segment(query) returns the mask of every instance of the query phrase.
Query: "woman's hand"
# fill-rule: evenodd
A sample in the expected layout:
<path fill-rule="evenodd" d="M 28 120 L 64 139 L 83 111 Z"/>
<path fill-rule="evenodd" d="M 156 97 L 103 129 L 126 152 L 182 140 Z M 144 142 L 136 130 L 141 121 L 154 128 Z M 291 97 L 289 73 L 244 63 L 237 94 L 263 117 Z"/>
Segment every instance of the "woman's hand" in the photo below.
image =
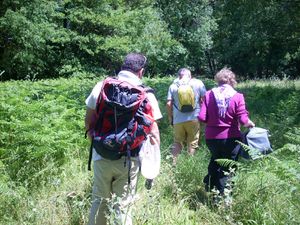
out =
<path fill-rule="evenodd" d="M 248 122 L 244 125 L 244 127 L 249 128 L 255 127 L 255 125 L 249 118 Z"/>

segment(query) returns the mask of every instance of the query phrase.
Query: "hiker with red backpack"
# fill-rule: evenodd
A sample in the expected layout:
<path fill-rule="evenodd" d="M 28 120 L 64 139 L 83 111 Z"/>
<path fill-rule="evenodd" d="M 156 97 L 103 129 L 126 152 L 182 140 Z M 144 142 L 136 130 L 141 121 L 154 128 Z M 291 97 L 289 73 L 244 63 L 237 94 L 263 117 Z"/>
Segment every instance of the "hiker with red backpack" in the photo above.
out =
<path fill-rule="evenodd" d="M 145 71 L 147 59 L 144 55 L 137 53 L 130 53 L 125 58 L 121 70 L 116 77 L 109 77 L 102 81 L 96 84 L 86 101 L 87 108 L 85 122 L 87 134 L 92 140 L 91 151 L 91 158 L 93 162 L 94 178 L 92 197 L 92 203 L 89 220 L 90 225 L 94 224 L 101 225 L 107 224 L 112 220 L 118 224 L 132 224 L 130 207 L 136 191 L 138 174 L 140 169 L 139 157 L 139 152 L 146 139 L 150 139 L 151 144 L 155 144 L 159 146 L 160 142 L 159 130 L 156 121 L 162 117 L 157 100 L 151 88 L 144 86 L 141 79 Z M 117 200 L 118 200 L 111 205 L 109 202 Z"/>
<path fill-rule="evenodd" d="M 166 108 L 167 110 L 169 122 L 170 122 L 174 129 L 174 142 L 171 149 L 173 158 L 173 165 L 175 165 L 178 156 L 182 150 L 184 143 L 187 147 L 188 152 L 190 155 L 194 155 L 197 148 L 200 134 L 200 124 L 198 120 L 197 121 L 197 116 L 200 110 L 200 104 L 201 100 L 206 93 L 206 89 L 202 81 L 196 78 L 192 78 L 190 69 L 185 68 L 181 68 L 178 72 L 178 77 L 170 86 L 168 91 Z"/>

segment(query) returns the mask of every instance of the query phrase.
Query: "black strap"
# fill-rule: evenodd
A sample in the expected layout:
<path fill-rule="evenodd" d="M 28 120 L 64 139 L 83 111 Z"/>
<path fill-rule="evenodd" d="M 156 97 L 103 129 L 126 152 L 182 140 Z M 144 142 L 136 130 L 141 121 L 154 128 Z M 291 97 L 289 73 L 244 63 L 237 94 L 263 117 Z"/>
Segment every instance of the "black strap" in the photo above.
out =
<path fill-rule="evenodd" d="M 88 166 L 88 170 L 91 171 L 91 167 L 92 155 L 93 144 L 93 140 L 91 140 L 90 150 L 89 153 Z M 87 138 L 89 130 L 86 130 L 85 135 L 85 140 Z"/>
<path fill-rule="evenodd" d="M 172 101 L 174 106 L 178 111 L 182 112 L 176 105 L 173 99 Z M 190 112 L 192 112 L 196 110 L 197 108 L 196 106 L 193 111 Z"/>
<path fill-rule="evenodd" d="M 173 99 L 173 104 L 176 109 L 181 112 L 181 111 L 176 105 Z"/>
<path fill-rule="evenodd" d="M 130 175 L 132 163 L 131 158 L 131 153 L 129 143 L 127 146 L 127 152 L 128 166 L 128 186 L 129 186 L 131 182 L 131 178 Z"/>
<path fill-rule="evenodd" d="M 91 167 L 92 155 L 93 144 L 93 140 L 91 140 L 91 142 L 89 154 L 88 166 L 88 170 L 91 171 Z"/>
<path fill-rule="evenodd" d="M 142 87 L 146 93 L 151 93 L 155 94 L 155 90 L 152 88 L 143 84 L 139 85 L 139 87 Z"/>

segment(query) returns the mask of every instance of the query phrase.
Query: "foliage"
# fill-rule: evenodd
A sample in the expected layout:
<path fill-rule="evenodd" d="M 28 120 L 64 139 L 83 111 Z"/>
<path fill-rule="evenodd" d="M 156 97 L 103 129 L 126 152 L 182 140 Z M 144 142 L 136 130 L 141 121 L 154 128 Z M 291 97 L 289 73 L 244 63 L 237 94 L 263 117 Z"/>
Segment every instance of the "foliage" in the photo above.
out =
<path fill-rule="evenodd" d="M 223 167 L 227 167 L 228 168 L 232 167 L 236 167 L 240 164 L 239 163 L 233 160 L 227 159 L 218 159 L 214 161 L 218 162 L 216 163 Z"/>
<path fill-rule="evenodd" d="M 144 188 L 144 178 L 140 177 L 138 190 L 139 194 L 133 205 L 133 219 L 136 224 L 223 224 L 296 224 L 299 219 L 299 191 L 300 167 L 299 136 L 298 91 L 292 82 L 272 81 L 243 82 L 238 87 L 245 95 L 251 117 L 256 124 L 269 129 L 272 135 L 271 140 L 274 145 L 274 152 L 253 161 L 240 160 L 233 183 L 232 202 L 229 207 L 224 200 L 216 207 L 212 205 L 212 195 L 205 192 L 202 180 L 206 174 L 210 156 L 202 134 L 200 146 L 194 157 L 190 157 L 185 150 L 180 154 L 176 168 L 171 165 L 170 148 L 173 141 L 173 128 L 168 124 L 164 105 L 168 87 L 174 78 L 170 77 L 161 78 L 145 78 L 146 84 L 154 88 L 164 117 L 160 122 L 162 162 L 161 174 L 154 180 L 154 187 L 149 191 Z M 0 131 L 0 224 L 86 224 L 88 218 L 92 180 L 92 173 L 87 171 L 88 148 L 89 142 L 84 139 L 83 123 L 85 110 L 84 100 L 101 77 L 79 76 L 67 79 L 32 81 L 14 81 L 0 83 Z M 203 80 L 209 88 L 214 84 L 211 80 Z M 229 161 L 223 160 L 219 163 L 232 163 Z"/>
<path fill-rule="evenodd" d="M 284 135 L 294 127 L 300 126 L 300 115 L 299 111 L 300 103 L 298 100 L 300 97 L 299 89 L 291 82 L 288 81 L 276 82 L 275 80 L 273 85 L 271 81 L 261 82 L 246 82 L 238 88 L 245 96 L 248 108 L 250 112 L 250 116 L 256 124 L 256 126 L 268 129 L 271 135 L 270 139 L 274 148 L 281 148 L 285 138 Z"/>
<path fill-rule="evenodd" d="M 212 41 L 212 33 L 216 28 L 216 24 L 212 15 L 213 11 L 209 0 L 183 1 L 157 0 L 156 6 L 161 10 L 163 19 L 168 24 L 171 34 L 188 50 L 188 54 L 186 60 L 177 62 L 178 66 L 184 67 L 189 67 L 197 73 L 209 70 L 207 61 L 206 54 L 211 48 L 213 44 Z"/>
<path fill-rule="evenodd" d="M 295 77 L 299 77 L 300 54 L 299 41 L 300 18 L 299 14 L 300 6 L 299 1 L 294 1 L 286 0 L 282 1 L 274 0 L 270 1 L 252 0 L 239 1 L 235 0 L 223 1 L 215 1 L 215 6 L 214 15 L 217 19 L 219 28 L 214 35 L 214 48 L 213 52 L 220 67 L 225 64 L 230 66 L 236 71 L 244 76 L 248 76 L 248 78 L 264 77 L 270 77 L 276 75 L 282 77 L 286 76 Z"/>
<path fill-rule="evenodd" d="M 299 151 L 292 151 L 290 147 L 285 147 L 284 149 L 280 149 L 274 154 L 268 155 L 265 159 L 257 160 L 244 169 L 244 172 L 238 175 L 237 186 L 234 210 L 238 209 L 239 213 L 232 216 L 244 223 L 248 223 L 251 221 L 260 221 L 266 224 L 274 224 L 279 223 L 296 224 L 299 216 L 299 208 L 298 208 L 300 196 L 298 191 L 299 187 L 300 170 L 299 163 Z"/>
<path fill-rule="evenodd" d="M 57 62 L 55 58 L 55 53 L 53 47 L 48 45 L 49 38 L 57 33 L 56 29 L 57 27 L 53 21 L 53 19 L 48 21 L 48 17 L 52 16 L 55 12 L 55 5 L 52 1 L 47 4 L 43 1 L 33 1 L 32 3 L 24 2 L 23 8 L 19 4 L 18 9 L 12 10 L 9 6 L 7 9 L 4 16 L 0 18 L 0 43 L 1 47 L 0 62 L 1 66 L 0 69 L 6 71 L 3 75 L 6 79 L 15 78 L 13 79 L 36 78 L 42 78 L 41 74 L 53 72 L 53 65 Z"/>
<path fill-rule="evenodd" d="M 160 0 L 143 0 L 139 1 L 117 0 L 90 0 L 86 1 L 78 0 L 42 0 L 24 1 L 14 0 L 2 0 L 0 4 L 0 80 L 19 79 L 36 79 L 62 77 L 84 74 L 100 74 L 104 73 L 115 74 L 120 67 L 123 58 L 128 52 L 137 51 L 145 53 L 149 59 L 148 72 L 162 76 L 176 73 L 179 67 L 190 67 L 193 73 L 213 77 L 216 71 L 226 65 L 245 78 L 260 78 L 277 76 L 281 78 L 287 77 L 298 78 L 300 73 L 300 53 L 299 42 L 300 18 L 299 14 L 300 6 L 299 1 L 285 0 L 281 1 L 275 0 L 268 1 L 252 0 L 239 1 L 235 0 L 223 0 L 219 1 L 207 0 L 180 1 Z"/>
<path fill-rule="evenodd" d="M 13 79 L 35 78 L 39 79 L 47 77 L 68 76 L 79 74 L 94 74 L 106 71 L 113 75 L 120 67 L 123 58 L 129 51 L 137 51 L 145 53 L 149 58 L 149 70 L 153 73 L 164 73 L 175 69 L 177 61 L 181 61 L 184 57 L 186 50 L 179 42 L 172 38 L 166 27 L 165 23 L 161 21 L 156 9 L 147 1 L 136 3 L 127 4 L 127 1 L 71 1 L 67 0 L 61 1 L 31 1 L 19 2 L 6 0 L 1 8 L 3 15 L 0 19 L 0 72 L 5 71 L 2 76 L 2 80 Z"/>
<path fill-rule="evenodd" d="M 34 83 L 29 81 L 23 82 L 18 81 L 10 83 L 5 83 L 1 84 L 0 122 L 1 131 L 0 144 L 0 157 L 4 164 L 5 170 L 11 179 L 18 184 L 21 184 L 28 188 L 37 185 L 42 185 L 47 182 L 52 182 L 49 175 L 59 173 L 59 166 L 65 163 L 66 157 L 70 155 L 82 154 L 79 148 L 83 146 L 83 138 L 84 134 L 82 117 L 84 110 L 82 103 L 87 95 L 90 88 L 86 86 L 79 86 L 78 83 L 92 85 L 88 80 L 74 79 L 72 83 L 67 80 L 58 80 L 54 81 L 46 80 L 38 83 Z"/>
<path fill-rule="evenodd" d="M 246 144 L 239 141 L 237 141 L 240 145 L 242 149 L 243 152 L 244 150 L 244 153 L 241 153 L 241 157 L 242 156 L 246 158 L 248 158 L 252 160 L 258 159 L 264 157 L 264 154 L 263 154 L 257 149 L 251 147 L 247 145 Z"/>

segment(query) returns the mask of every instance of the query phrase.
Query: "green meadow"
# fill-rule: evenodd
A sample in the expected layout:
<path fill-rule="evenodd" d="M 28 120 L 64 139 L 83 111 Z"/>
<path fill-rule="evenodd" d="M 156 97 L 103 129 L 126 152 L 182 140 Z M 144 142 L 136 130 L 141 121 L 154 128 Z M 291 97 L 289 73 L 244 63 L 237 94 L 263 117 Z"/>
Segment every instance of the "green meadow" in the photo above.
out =
<path fill-rule="evenodd" d="M 231 203 L 229 207 L 225 200 L 220 202 L 217 208 L 212 203 L 212 195 L 205 192 L 202 180 L 206 173 L 209 160 L 209 153 L 206 147 L 203 133 L 204 125 L 202 127 L 200 146 L 195 156 L 190 158 L 185 151 L 180 155 L 176 168 L 171 165 L 170 148 L 173 138 L 172 127 L 168 124 L 165 108 L 165 102 L 168 88 L 173 78 L 166 77 L 162 78 L 145 78 L 145 83 L 154 88 L 164 117 L 159 122 L 161 137 L 161 152 L 162 162 L 160 175 L 155 179 L 153 188 L 149 191 L 144 188 L 144 178 L 140 175 L 137 198 L 133 205 L 134 223 L 140 225 L 177 225 L 220 224 L 224 225 L 261 224 L 300 224 L 300 80 L 279 80 L 275 79 L 243 81 L 236 87 L 240 92 L 244 93 L 250 116 L 257 126 L 268 129 L 271 135 L 270 139 L 274 149 L 273 153 L 253 161 L 243 159 L 239 160 L 232 193 L 227 196 Z M 9 81 L 0 83 L 0 224 L 19 225 L 19 224 L 68 225 L 86 224 L 89 212 L 93 172 L 87 171 L 87 166 L 90 143 L 84 136 L 85 99 L 93 87 L 102 77 L 78 77 L 34 81 Z M 202 78 L 208 90 L 214 86 L 214 81 Z"/>

